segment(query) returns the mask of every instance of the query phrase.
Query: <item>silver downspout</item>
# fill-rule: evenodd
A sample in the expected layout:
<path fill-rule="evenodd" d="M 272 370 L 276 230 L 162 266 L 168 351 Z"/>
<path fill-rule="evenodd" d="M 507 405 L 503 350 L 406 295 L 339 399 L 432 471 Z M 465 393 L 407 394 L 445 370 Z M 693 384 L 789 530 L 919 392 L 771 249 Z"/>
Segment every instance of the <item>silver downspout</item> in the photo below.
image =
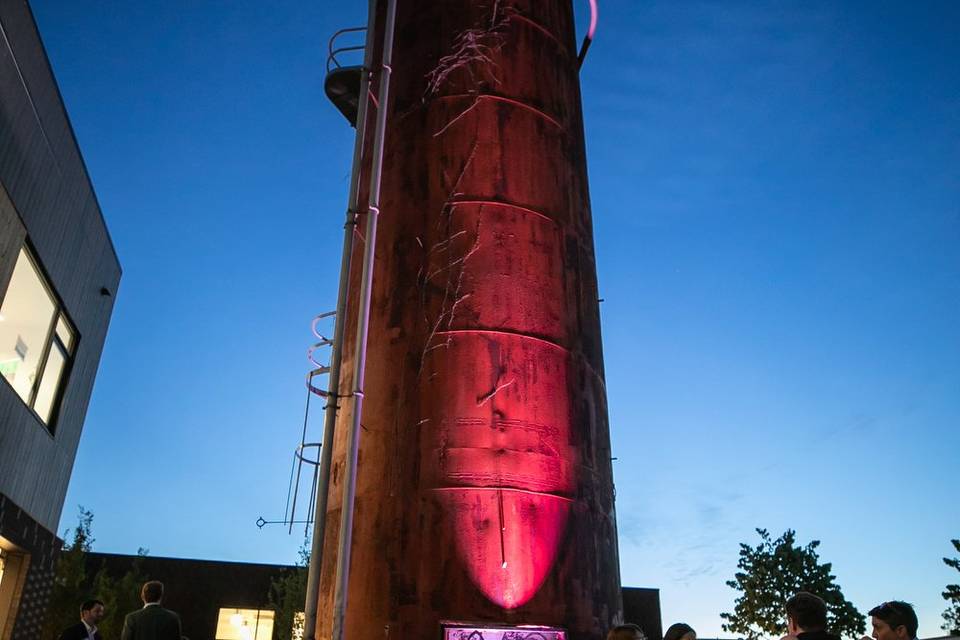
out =
<path fill-rule="evenodd" d="M 370 0 L 365 51 L 359 93 L 358 108 L 350 185 L 344 232 L 334 334 L 332 345 L 327 402 L 325 409 L 324 428 L 318 475 L 318 484 L 314 511 L 315 517 L 307 579 L 305 602 L 304 640 L 315 640 L 320 579 L 327 512 L 327 503 L 334 437 L 339 401 L 340 373 L 343 353 L 342 348 L 346 323 L 346 313 L 354 234 L 357 222 L 362 159 L 366 130 L 371 68 L 373 61 L 373 38 L 376 15 L 376 0 Z"/>
<path fill-rule="evenodd" d="M 344 624 L 347 602 L 358 455 L 364 392 L 365 366 L 377 228 L 379 212 L 382 168 L 390 83 L 396 0 L 387 0 L 386 15 L 378 96 L 377 119 L 373 142 L 364 252 L 364 259 L 358 312 L 354 375 L 352 429 L 347 433 L 348 438 L 344 472 L 345 482 L 342 502 L 336 575 L 332 640 L 342 640 L 344 636 Z"/>

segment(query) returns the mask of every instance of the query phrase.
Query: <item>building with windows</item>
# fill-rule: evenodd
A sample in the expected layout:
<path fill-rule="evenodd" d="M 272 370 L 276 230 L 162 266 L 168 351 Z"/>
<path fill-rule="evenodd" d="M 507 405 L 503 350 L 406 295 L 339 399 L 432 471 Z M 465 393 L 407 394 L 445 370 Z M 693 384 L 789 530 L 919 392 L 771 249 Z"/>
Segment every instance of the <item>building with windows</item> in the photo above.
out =
<path fill-rule="evenodd" d="M 29 5 L 25 1 L 0 3 L 0 640 L 36 638 L 52 584 L 53 564 L 58 547 L 57 528 L 120 277 L 121 270 Z"/>
<path fill-rule="evenodd" d="M 298 569 L 294 566 L 100 553 L 88 553 L 86 560 L 87 575 L 93 575 L 102 569 L 117 581 L 138 562 L 140 571 L 148 579 L 161 581 L 166 586 L 162 605 L 180 614 L 183 635 L 191 640 L 271 640 L 275 637 L 275 613 L 270 603 L 269 594 L 272 581 Z"/>
<path fill-rule="evenodd" d="M 292 572 L 305 569 L 295 566 L 187 559 L 102 553 L 88 553 L 86 559 L 87 575 L 93 575 L 102 569 L 117 581 L 137 563 L 146 579 L 159 580 L 165 584 L 164 606 L 177 612 L 181 618 L 183 635 L 192 640 L 270 640 L 283 637 L 302 638 L 302 613 L 295 617 L 294 628 L 282 634 L 269 594 L 272 582 Z M 662 630 L 659 589 L 623 587 L 624 619 L 640 626 L 648 640 L 662 640 Z"/>

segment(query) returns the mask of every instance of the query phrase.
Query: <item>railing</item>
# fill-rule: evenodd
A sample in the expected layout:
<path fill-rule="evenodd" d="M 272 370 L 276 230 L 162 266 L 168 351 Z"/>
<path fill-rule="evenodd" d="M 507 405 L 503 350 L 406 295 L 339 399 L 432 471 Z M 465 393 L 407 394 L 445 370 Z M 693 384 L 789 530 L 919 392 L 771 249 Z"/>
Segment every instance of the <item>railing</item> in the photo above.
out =
<path fill-rule="evenodd" d="M 345 46 L 337 46 L 337 40 L 342 36 L 349 33 L 353 33 L 366 32 L 367 27 L 352 27 L 338 30 L 330 37 L 328 44 L 328 56 L 326 62 L 326 70 L 328 74 L 335 68 L 341 68 L 344 66 L 338 58 L 338 54 L 344 54 L 349 52 L 362 51 L 365 49 L 365 44 Z M 351 65 L 355 67 L 360 65 Z"/>
<path fill-rule="evenodd" d="M 320 349 L 333 346 L 333 341 L 322 334 L 318 326 L 321 321 L 335 316 L 337 312 L 328 312 L 316 316 L 311 323 L 311 331 L 315 339 L 307 350 L 307 358 L 311 366 L 306 375 L 307 396 L 300 443 L 294 451 L 283 520 L 268 520 L 260 516 L 256 523 L 260 529 L 269 524 L 283 524 L 288 526 L 288 533 L 292 533 L 294 524 L 304 524 L 304 537 L 308 535 L 310 525 L 314 523 L 316 515 L 315 508 L 320 460 L 323 443 L 307 441 L 311 397 L 317 396 L 329 402 L 330 393 L 314 381 L 317 377 L 329 375 L 331 367 L 317 359 L 316 352 Z M 307 480 L 310 491 L 307 511 L 305 519 L 297 520 L 301 483 L 302 477 Z M 303 474 L 304 464 L 312 468 L 312 473 Z"/>

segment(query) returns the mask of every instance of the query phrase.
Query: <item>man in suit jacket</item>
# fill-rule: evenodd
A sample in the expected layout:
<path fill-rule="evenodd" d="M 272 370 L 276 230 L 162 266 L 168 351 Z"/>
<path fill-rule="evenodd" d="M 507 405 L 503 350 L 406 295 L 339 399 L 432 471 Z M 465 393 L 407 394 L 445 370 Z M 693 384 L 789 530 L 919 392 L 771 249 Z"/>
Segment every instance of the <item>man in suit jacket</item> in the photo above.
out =
<path fill-rule="evenodd" d="M 180 617 L 174 612 L 161 607 L 164 587 L 160 581 L 149 581 L 142 586 L 141 597 L 145 607 L 126 616 L 120 640 L 180 640 L 182 635 Z"/>
<path fill-rule="evenodd" d="M 83 602 L 81 606 L 80 617 L 81 621 L 77 624 L 69 627 L 60 634 L 59 640 L 102 640 L 101 635 L 97 628 L 97 624 L 101 621 L 104 616 L 104 607 L 103 602 L 94 599 Z"/>

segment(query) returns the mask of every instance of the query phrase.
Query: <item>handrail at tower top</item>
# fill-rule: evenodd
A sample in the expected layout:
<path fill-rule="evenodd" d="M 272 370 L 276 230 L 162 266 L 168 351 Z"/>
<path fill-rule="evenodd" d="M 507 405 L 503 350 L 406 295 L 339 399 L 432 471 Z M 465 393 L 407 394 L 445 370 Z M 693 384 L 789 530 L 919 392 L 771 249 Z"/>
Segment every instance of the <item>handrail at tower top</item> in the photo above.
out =
<path fill-rule="evenodd" d="M 336 47 L 336 41 L 345 34 L 363 32 L 367 31 L 367 27 L 346 27 L 338 30 L 332 34 L 328 42 L 328 55 L 326 61 L 326 70 L 328 74 L 335 68 L 341 68 L 344 66 L 337 58 L 337 54 L 340 54 L 353 51 L 361 51 L 365 49 L 365 44 L 340 47 Z"/>

